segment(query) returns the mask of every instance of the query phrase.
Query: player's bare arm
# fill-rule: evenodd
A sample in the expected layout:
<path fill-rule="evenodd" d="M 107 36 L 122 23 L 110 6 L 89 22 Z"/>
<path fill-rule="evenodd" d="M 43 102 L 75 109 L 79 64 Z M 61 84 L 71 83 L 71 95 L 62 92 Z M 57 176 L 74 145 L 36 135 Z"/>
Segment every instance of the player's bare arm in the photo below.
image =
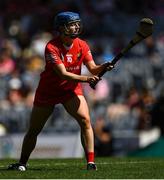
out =
<path fill-rule="evenodd" d="M 96 80 L 96 82 L 100 80 L 100 78 L 94 75 L 95 76 L 91 76 L 79 75 L 69 72 L 68 72 L 63 64 L 58 64 L 60 65 L 55 65 L 54 68 L 55 73 L 57 73 L 60 78 L 67 80 L 71 80 L 77 82 L 86 82 L 90 83 L 91 82 L 95 82 Z"/>
<path fill-rule="evenodd" d="M 87 67 L 91 74 L 92 73 L 94 75 L 98 75 L 100 72 L 106 68 L 106 70 L 110 71 L 111 70 L 115 67 L 114 66 L 110 64 L 105 63 L 100 65 L 96 65 L 94 61 L 88 61 L 86 64 Z"/>

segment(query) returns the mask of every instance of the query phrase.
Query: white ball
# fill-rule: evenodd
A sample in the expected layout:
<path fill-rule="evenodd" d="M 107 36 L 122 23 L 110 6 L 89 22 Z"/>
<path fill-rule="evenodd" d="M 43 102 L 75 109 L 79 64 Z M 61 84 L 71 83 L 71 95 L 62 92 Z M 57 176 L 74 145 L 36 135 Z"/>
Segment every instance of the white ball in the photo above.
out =
<path fill-rule="evenodd" d="M 19 169 L 21 171 L 26 171 L 26 168 L 23 166 L 19 166 L 18 170 Z"/>

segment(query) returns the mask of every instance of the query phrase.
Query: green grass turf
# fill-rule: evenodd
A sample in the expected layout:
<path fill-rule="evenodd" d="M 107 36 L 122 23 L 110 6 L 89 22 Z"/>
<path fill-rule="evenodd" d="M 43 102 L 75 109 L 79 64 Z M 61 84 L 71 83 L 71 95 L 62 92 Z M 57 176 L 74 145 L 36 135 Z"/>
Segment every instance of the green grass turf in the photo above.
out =
<path fill-rule="evenodd" d="M 96 158 L 97 168 L 98 166 L 98 171 L 86 171 L 86 165 L 84 159 L 39 159 L 35 160 L 33 159 L 29 161 L 29 165 L 28 170 L 24 172 L 7 170 L 6 169 L 9 163 L 15 162 L 15 160 L 7 159 L 0 160 L 0 179 L 58 179 L 164 179 L 164 158 L 111 158 L 105 157 L 107 158 Z"/>

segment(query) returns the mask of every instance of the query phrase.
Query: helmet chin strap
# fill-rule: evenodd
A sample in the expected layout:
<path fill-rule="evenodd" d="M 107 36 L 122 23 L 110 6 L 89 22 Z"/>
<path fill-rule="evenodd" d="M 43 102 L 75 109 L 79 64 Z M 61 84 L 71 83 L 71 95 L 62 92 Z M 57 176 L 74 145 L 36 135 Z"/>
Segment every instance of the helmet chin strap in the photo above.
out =
<path fill-rule="evenodd" d="M 80 35 L 71 35 L 65 34 L 65 36 L 70 37 L 68 38 L 74 39 L 78 37 Z"/>
<path fill-rule="evenodd" d="M 73 39 L 77 38 L 79 35 L 79 34 L 75 35 L 69 35 L 69 37 L 71 37 Z"/>

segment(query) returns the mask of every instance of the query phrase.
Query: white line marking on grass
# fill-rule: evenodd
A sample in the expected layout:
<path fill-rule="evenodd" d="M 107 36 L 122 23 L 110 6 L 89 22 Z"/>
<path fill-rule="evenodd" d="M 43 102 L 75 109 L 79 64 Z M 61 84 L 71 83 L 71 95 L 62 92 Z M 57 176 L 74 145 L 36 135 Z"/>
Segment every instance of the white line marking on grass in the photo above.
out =
<path fill-rule="evenodd" d="M 107 165 L 112 164 L 110 165 L 115 164 L 119 164 L 117 165 L 122 164 L 140 164 L 153 163 L 157 163 L 157 161 L 128 161 L 130 162 L 126 161 L 120 161 L 116 162 L 98 162 L 95 164 L 100 165 Z M 40 164 L 42 163 L 37 164 L 33 164 L 32 167 L 36 167 L 43 166 L 43 167 L 48 166 L 46 167 L 53 166 L 66 166 L 71 164 L 74 165 L 78 165 L 78 163 L 64 163 L 60 162 L 62 163 L 58 162 L 60 163 L 53 163 L 53 165 L 50 163 L 44 163 Z M 0 165 L 0 168 L 8 168 L 4 165 Z M 28 164 L 30 165 L 27 165 L 28 168 L 28 166 L 30 167 L 32 163 Z M 84 164 L 85 166 L 85 163 L 81 163 L 79 164 Z"/>
<path fill-rule="evenodd" d="M 149 162 L 151 161 L 129 161 L 131 162 L 125 161 L 120 162 L 122 161 L 118 162 L 105 162 L 95 163 L 98 164 L 102 165 L 113 164 L 138 164 L 151 163 L 157 163 L 155 161 Z"/>
<path fill-rule="evenodd" d="M 152 163 L 157 163 L 154 161 L 150 161 L 152 162 L 148 161 L 129 161 L 131 162 L 121 161 L 123 162 L 119 161 L 121 162 L 97 162 L 96 164 L 102 165 L 115 164 L 137 164 Z M 76 163 L 77 164 L 73 163 L 54 163 L 53 166 L 58 166 L 62 165 L 65 166 L 69 164 L 76 165 L 78 164 Z M 51 166 L 51 164 L 39 164 L 40 167 L 41 166 Z M 34 166 L 38 166 L 38 165 L 32 165 Z M 82 164 L 86 164 L 84 163 L 79 163 Z"/>

